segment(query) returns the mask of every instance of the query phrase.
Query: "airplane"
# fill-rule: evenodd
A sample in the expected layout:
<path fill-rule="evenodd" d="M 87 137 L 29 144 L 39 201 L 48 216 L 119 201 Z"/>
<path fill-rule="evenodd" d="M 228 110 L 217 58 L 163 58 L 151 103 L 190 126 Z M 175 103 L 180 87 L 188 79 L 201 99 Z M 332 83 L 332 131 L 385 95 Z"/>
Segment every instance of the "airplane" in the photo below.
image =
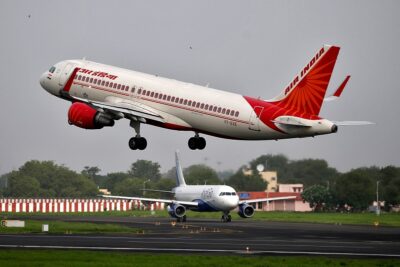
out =
<path fill-rule="evenodd" d="M 176 184 L 177 186 L 170 191 L 160 190 L 145 190 L 167 193 L 165 192 L 171 193 L 175 196 L 171 199 L 163 199 L 136 197 L 105 195 L 100 196 L 107 198 L 131 200 L 138 200 L 142 202 L 159 202 L 168 204 L 167 209 L 170 216 L 176 218 L 177 222 L 186 222 L 187 220 L 186 209 L 198 212 L 222 212 L 221 222 L 231 222 L 232 219 L 229 213 L 234 209 L 238 208 L 238 215 L 243 218 L 250 218 L 254 215 L 255 211 L 251 203 L 270 201 L 292 199 L 296 198 L 296 196 L 277 197 L 271 198 L 265 198 L 246 200 L 240 200 L 234 188 L 226 185 L 187 185 L 181 167 L 178 152 L 175 152 L 176 170 Z"/>
<path fill-rule="evenodd" d="M 196 134 L 188 140 L 188 148 L 203 150 L 206 146 L 206 139 L 199 134 L 205 134 L 222 138 L 241 140 L 274 140 L 292 138 L 313 137 L 319 135 L 336 133 L 339 125 L 364 125 L 373 123 L 363 121 L 359 122 L 336 122 L 321 118 L 319 114 L 340 48 L 336 46 L 325 45 L 321 48 L 284 89 L 281 94 L 270 100 L 265 100 L 187 83 L 89 61 L 85 59 L 60 61 L 41 75 L 40 84 L 49 93 L 72 103 L 68 112 L 68 123 L 84 129 L 97 129 L 114 126 L 115 120 L 128 119 L 136 134 L 127 142 L 132 150 L 144 150 L 147 146 L 147 141 L 140 133 L 140 124 L 148 124 L 169 129 L 183 131 L 192 131 Z M 333 98 L 338 98 L 342 92 L 350 77 L 348 76 L 335 92 Z"/>

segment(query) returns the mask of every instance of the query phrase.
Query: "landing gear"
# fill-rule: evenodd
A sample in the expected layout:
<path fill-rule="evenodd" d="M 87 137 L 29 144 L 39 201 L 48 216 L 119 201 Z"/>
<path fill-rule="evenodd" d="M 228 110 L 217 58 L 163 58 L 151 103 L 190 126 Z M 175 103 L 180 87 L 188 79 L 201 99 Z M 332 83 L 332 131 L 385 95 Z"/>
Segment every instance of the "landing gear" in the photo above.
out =
<path fill-rule="evenodd" d="M 200 137 L 196 132 L 196 135 L 188 140 L 188 145 L 191 150 L 199 149 L 200 150 L 204 149 L 206 146 L 206 140 L 202 137 Z"/>
<path fill-rule="evenodd" d="M 147 146 L 147 140 L 143 137 L 140 136 L 140 122 L 138 121 L 131 120 L 130 125 L 135 131 L 137 136 L 130 138 L 128 145 L 129 144 L 130 149 L 135 150 L 139 149 L 140 150 L 144 150 Z"/>
<path fill-rule="evenodd" d="M 187 220 L 187 218 L 185 214 L 183 217 L 179 217 L 175 220 L 179 223 L 182 222 L 186 222 Z"/>
<path fill-rule="evenodd" d="M 140 150 L 144 150 L 147 146 L 147 141 L 144 137 L 136 136 L 138 137 L 134 137 L 130 138 L 129 143 L 129 145 L 130 149 L 134 150 L 138 149 Z"/>
<path fill-rule="evenodd" d="M 231 222 L 232 218 L 231 220 L 231 215 L 228 213 L 224 213 L 221 218 L 221 221 L 224 222 Z"/>

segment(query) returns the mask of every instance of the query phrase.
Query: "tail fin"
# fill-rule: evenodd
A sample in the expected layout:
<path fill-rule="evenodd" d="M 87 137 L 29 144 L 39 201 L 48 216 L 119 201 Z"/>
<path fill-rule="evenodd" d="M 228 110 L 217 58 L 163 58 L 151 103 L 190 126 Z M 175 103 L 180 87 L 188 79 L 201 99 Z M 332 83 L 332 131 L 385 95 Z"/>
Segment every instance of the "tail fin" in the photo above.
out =
<path fill-rule="evenodd" d="M 285 89 L 280 95 L 270 101 L 283 108 L 311 115 L 318 115 L 320 111 L 325 95 L 336 61 L 340 48 L 335 46 L 324 45 L 316 54 Z"/>
<path fill-rule="evenodd" d="M 183 174 L 179 159 L 179 151 L 177 151 L 175 152 L 176 166 L 176 182 L 178 187 L 181 186 L 186 186 L 185 180 Z"/>

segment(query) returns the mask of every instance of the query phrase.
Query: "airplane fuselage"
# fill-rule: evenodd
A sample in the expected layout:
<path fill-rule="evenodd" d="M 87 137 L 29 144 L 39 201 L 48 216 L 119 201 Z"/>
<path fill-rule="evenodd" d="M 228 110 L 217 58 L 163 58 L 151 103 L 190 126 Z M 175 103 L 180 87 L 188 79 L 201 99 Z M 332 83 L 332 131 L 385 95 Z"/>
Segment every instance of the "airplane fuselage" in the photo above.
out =
<path fill-rule="evenodd" d="M 54 95 L 74 102 L 73 98 L 112 104 L 141 107 L 162 117 L 163 121 L 157 121 L 147 120 L 142 122 L 169 129 L 193 131 L 230 139 L 255 140 L 265 140 L 312 136 L 331 133 L 337 130 L 332 122 L 313 115 L 294 116 L 293 111 L 287 111 L 269 102 L 228 92 L 138 72 L 84 60 L 66 60 L 54 65 L 55 70 L 44 73 L 40 82 L 42 87 Z M 307 127 L 299 127 L 278 123 L 293 120 L 293 118 L 299 123 L 307 125 Z M 121 113 L 121 118 L 125 117 Z"/>
<path fill-rule="evenodd" d="M 236 192 L 232 187 L 223 185 L 186 185 L 184 186 L 179 186 L 174 188 L 173 191 L 175 195 L 175 199 L 178 201 L 187 201 L 198 202 L 199 204 L 197 207 L 189 209 L 196 211 L 219 211 L 228 212 L 238 207 L 239 202 L 239 198 Z"/>

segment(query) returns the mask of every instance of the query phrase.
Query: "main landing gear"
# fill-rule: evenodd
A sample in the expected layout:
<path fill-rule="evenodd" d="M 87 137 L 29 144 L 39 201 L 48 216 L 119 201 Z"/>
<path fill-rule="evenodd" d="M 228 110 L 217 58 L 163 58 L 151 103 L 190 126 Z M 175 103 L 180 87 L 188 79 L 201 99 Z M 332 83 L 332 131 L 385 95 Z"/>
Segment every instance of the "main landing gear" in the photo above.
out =
<path fill-rule="evenodd" d="M 230 214 L 228 213 L 224 213 L 221 218 L 221 222 L 231 222 L 232 219 Z"/>
<path fill-rule="evenodd" d="M 136 134 L 136 136 L 131 138 L 130 137 L 129 144 L 130 149 L 135 150 L 139 149 L 140 150 L 144 150 L 147 146 L 147 140 L 143 137 L 140 136 L 140 122 L 131 120 L 130 125 L 135 130 Z"/>
<path fill-rule="evenodd" d="M 191 150 L 199 149 L 200 150 L 204 149 L 206 146 L 206 140 L 202 137 L 199 136 L 197 132 L 194 137 L 191 137 L 188 141 L 188 145 Z"/>
<path fill-rule="evenodd" d="M 183 217 L 179 217 L 175 220 L 179 223 L 182 222 L 186 222 L 187 221 L 187 217 L 185 214 Z"/>

